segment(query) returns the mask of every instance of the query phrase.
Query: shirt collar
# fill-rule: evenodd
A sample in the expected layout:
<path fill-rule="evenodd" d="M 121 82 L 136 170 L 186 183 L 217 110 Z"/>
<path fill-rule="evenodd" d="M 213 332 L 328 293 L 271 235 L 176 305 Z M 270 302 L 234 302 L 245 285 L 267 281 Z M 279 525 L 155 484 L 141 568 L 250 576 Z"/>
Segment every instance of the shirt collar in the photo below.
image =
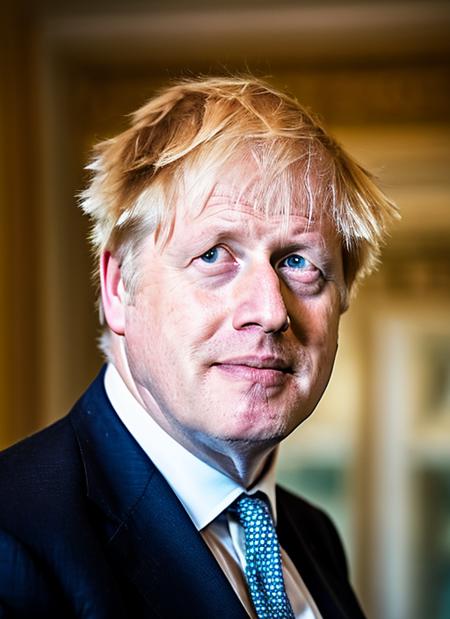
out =
<path fill-rule="evenodd" d="M 198 458 L 167 434 L 147 412 L 130 392 L 114 365 L 110 363 L 107 367 L 104 380 L 106 392 L 111 403 L 119 417 L 133 437 L 163 475 L 181 502 L 197 529 L 200 530 L 207 526 L 237 498 L 243 493 L 252 494 L 261 491 L 268 497 L 274 518 L 276 520 L 275 486 L 275 471 L 276 451 L 271 457 L 270 463 L 264 475 L 251 490 L 247 490 L 223 473 Z"/>

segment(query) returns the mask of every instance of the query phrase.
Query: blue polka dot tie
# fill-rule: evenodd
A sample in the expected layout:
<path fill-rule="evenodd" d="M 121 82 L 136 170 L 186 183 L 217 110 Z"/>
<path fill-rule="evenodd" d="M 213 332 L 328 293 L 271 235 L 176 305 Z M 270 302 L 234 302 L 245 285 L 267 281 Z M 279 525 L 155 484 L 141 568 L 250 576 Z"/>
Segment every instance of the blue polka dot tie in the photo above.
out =
<path fill-rule="evenodd" d="M 264 500 L 256 497 L 242 496 L 235 504 L 239 520 L 244 530 L 245 536 L 246 576 L 252 600 L 258 619 L 294 619 L 294 615 L 286 593 L 283 579 L 280 549 L 275 529 L 268 506 Z"/>

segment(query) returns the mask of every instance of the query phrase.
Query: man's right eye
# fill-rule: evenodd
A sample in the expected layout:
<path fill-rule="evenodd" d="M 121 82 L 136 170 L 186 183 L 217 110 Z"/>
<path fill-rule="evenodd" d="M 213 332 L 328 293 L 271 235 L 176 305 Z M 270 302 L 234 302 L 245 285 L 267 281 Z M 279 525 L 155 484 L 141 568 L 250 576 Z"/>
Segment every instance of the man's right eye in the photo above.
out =
<path fill-rule="evenodd" d="M 235 270 L 237 266 L 237 261 L 231 252 L 227 248 L 217 244 L 206 251 L 193 260 L 193 264 L 198 270 L 206 275 L 211 276 L 223 275 Z"/>

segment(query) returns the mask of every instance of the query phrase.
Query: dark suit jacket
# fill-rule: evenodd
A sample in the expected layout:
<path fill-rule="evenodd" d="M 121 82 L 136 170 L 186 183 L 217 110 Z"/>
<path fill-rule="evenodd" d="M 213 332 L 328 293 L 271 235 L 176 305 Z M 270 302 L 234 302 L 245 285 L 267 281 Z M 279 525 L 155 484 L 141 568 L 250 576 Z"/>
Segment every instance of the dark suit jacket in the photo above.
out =
<path fill-rule="evenodd" d="M 120 618 L 249 619 L 246 613 L 214 558 L 166 481 L 124 427 L 112 408 L 104 390 L 102 372 L 67 417 L 0 454 L 0 617 L 111 619 Z M 304 501 L 278 488 L 278 529 L 280 541 L 296 565 L 324 618 L 363 617 L 348 581 L 345 557 L 337 533 L 327 516 Z"/>

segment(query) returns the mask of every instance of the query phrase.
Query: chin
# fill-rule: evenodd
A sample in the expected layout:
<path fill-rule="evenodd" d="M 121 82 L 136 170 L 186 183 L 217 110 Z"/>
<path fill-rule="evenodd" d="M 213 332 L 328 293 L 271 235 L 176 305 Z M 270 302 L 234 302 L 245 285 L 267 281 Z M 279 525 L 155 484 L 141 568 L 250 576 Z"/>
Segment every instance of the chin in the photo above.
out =
<path fill-rule="evenodd" d="M 230 441 L 241 441 L 251 443 L 261 443 L 276 444 L 283 440 L 293 430 L 288 427 L 287 420 L 276 418 L 266 418 L 263 416 L 256 416 L 253 411 L 252 414 L 240 416 L 236 423 L 224 430 L 222 436 Z"/>

